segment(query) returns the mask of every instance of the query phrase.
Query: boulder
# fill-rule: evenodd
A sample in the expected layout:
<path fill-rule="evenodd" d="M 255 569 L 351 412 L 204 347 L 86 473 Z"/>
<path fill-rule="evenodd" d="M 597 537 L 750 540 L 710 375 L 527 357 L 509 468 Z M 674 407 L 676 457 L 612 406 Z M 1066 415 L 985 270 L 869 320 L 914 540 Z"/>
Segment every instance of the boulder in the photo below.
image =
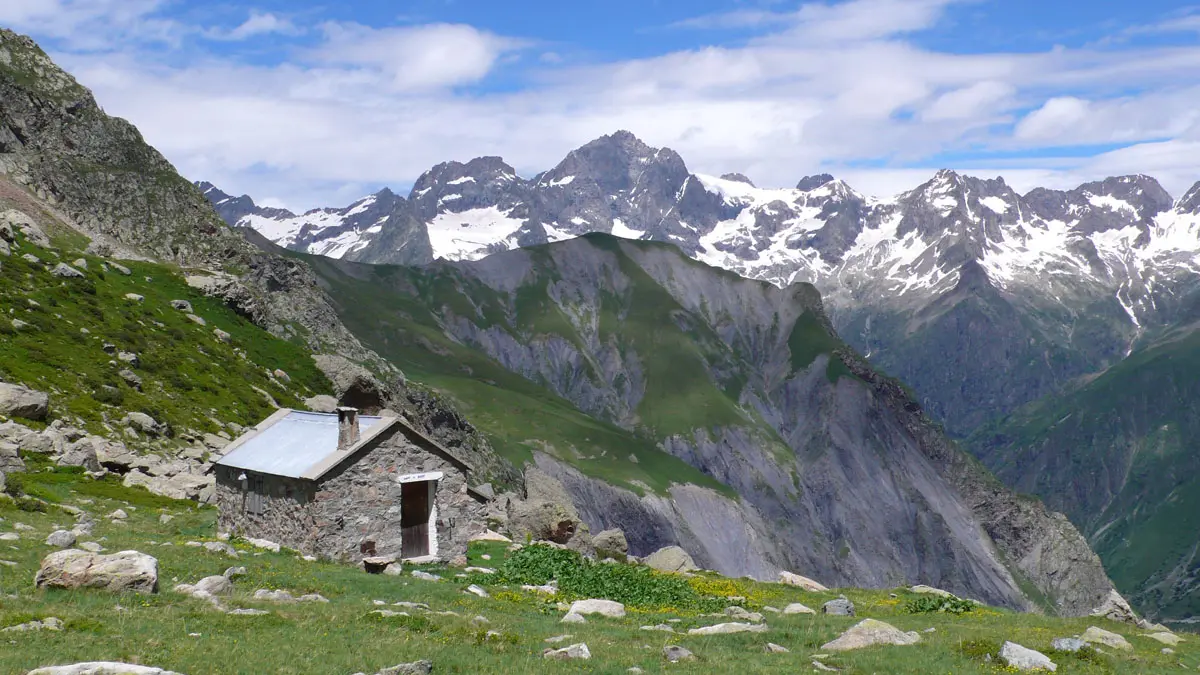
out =
<path fill-rule="evenodd" d="M 543 653 L 543 657 L 547 659 L 560 660 L 590 659 L 591 655 L 587 645 L 583 643 L 577 643 L 561 649 L 555 649 L 547 648 Z"/>
<path fill-rule="evenodd" d="M 117 662 L 85 662 L 69 665 L 45 667 L 29 671 L 28 675 L 182 675 L 179 673 L 158 668 Z"/>
<path fill-rule="evenodd" d="M 879 645 L 892 645 L 903 646 L 915 644 L 921 641 L 920 635 L 915 632 L 903 632 L 887 623 L 872 619 L 864 619 L 834 640 L 821 646 L 821 651 L 844 651 Z"/>
<path fill-rule="evenodd" d="M 469 538 L 469 542 L 482 541 L 495 541 L 505 543 L 512 543 L 511 539 L 503 535 L 489 529 L 481 533 L 473 535 Z"/>
<path fill-rule="evenodd" d="M 142 378 L 129 369 L 120 369 L 117 374 L 127 385 L 136 390 L 141 390 L 142 384 Z"/>
<path fill-rule="evenodd" d="M 657 570 L 669 572 L 690 572 L 698 569 L 693 559 L 685 550 L 677 546 L 668 546 L 658 550 L 646 557 L 643 561 L 647 566 Z"/>
<path fill-rule="evenodd" d="M 1081 640 L 1093 644 L 1101 644 L 1115 649 L 1126 650 L 1133 650 L 1132 645 L 1121 635 L 1093 626 L 1087 629 L 1080 637 Z"/>
<path fill-rule="evenodd" d="M 286 590 L 275 590 L 259 589 L 252 595 L 255 600 L 275 602 L 286 603 L 296 602 L 296 598 Z"/>
<path fill-rule="evenodd" d="M 190 302 L 185 300 L 178 299 L 170 301 L 171 306 L 175 309 L 187 313 L 193 313 L 193 308 Z"/>
<path fill-rule="evenodd" d="M 85 274 L 65 263 L 60 262 L 49 272 L 54 276 L 62 278 L 83 278 Z"/>
<path fill-rule="evenodd" d="M 0 382 L 0 414 L 10 417 L 19 417 L 34 420 L 44 420 L 48 412 L 49 398 L 48 394 L 21 385 L 4 382 Z"/>
<path fill-rule="evenodd" d="M 67 548 L 74 545 L 77 537 L 75 533 L 65 530 L 56 530 L 46 538 L 45 543 L 48 546 L 53 546 L 57 548 Z"/>
<path fill-rule="evenodd" d="M 335 412 L 338 405 L 337 399 L 332 396 L 326 395 L 317 395 L 304 400 L 305 405 L 310 411 L 325 413 L 331 413 Z"/>
<path fill-rule="evenodd" d="M 1157 632 L 1155 633 L 1151 633 L 1143 634 L 1143 636 L 1157 641 L 1170 646 L 1176 646 L 1183 641 L 1181 638 L 1174 634 L 1169 632 Z"/>
<path fill-rule="evenodd" d="M 790 649 L 774 643 L 769 642 L 764 646 L 764 651 L 768 653 L 790 653 Z"/>
<path fill-rule="evenodd" d="M 1077 652 L 1083 649 L 1091 647 L 1087 643 L 1077 638 L 1056 638 L 1052 640 L 1052 649 L 1056 651 L 1065 652 Z"/>
<path fill-rule="evenodd" d="M 755 624 L 740 622 L 729 622 L 708 626 L 693 628 L 687 631 L 687 635 L 705 635 L 728 634 L 747 632 L 766 632 L 768 628 L 766 624 Z"/>
<path fill-rule="evenodd" d="M 233 585 L 231 581 L 228 577 L 221 575 L 214 575 L 203 578 L 193 586 L 194 591 L 207 593 L 216 596 L 229 595 L 233 590 Z"/>
<path fill-rule="evenodd" d="M 920 594 L 932 595 L 945 598 L 955 598 L 956 596 L 944 590 L 925 585 L 916 585 L 909 588 L 910 592 Z"/>
<path fill-rule="evenodd" d="M 1101 605 L 1091 612 L 1091 616 L 1106 618 L 1113 621 L 1137 625 L 1138 619 L 1135 613 L 1128 603 L 1114 588 L 1109 593 Z"/>
<path fill-rule="evenodd" d="M 63 453 L 56 461 L 61 466 L 81 466 L 90 471 L 98 471 L 102 468 L 97 455 L 97 447 L 104 447 L 108 444 L 104 438 L 89 436 L 72 443 L 66 447 Z"/>
<path fill-rule="evenodd" d="M 61 631 L 64 623 L 56 617 L 49 617 L 42 620 L 35 620 L 12 626 L 0 629 L 0 633 L 7 632 L 24 632 L 45 630 L 56 631 Z"/>
<path fill-rule="evenodd" d="M 508 509 L 508 526 L 510 531 L 519 538 L 529 537 L 533 540 L 553 542 L 559 544 L 565 544 L 573 538 L 580 524 L 579 517 L 572 505 L 555 502 L 543 501 L 511 500 Z"/>
<path fill-rule="evenodd" d="M 362 564 L 364 571 L 370 574 L 382 574 L 389 567 L 398 562 L 394 556 L 378 556 L 374 557 L 368 557 L 363 559 Z"/>
<path fill-rule="evenodd" d="M 364 367 L 340 355 L 313 355 L 316 366 L 332 383 L 336 397 L 341 403 L 367 411 L 378 410 L 385 407 L 386 389 L 372 373 Z"/>
<path fill-rule="evenodd" d="M 568 613 L 582 615 L 597 614 L 612 618 L 620 618 L 625 616 L 625 608 L 623 604 L 615 601 L 602 599 L 588 599 L 575 601 L 571 606 Z"/>
<path fill-rule="evenodd" d="M 582 615 L 575 613 L 568 613 L 561 619 L 560 623 L 587 623 L 586 618 Z"/>
<path fill-rule="evenodd" d="M 19 454 L 20 447 L 12 443 L 0 442 L 0 471 L 10 473 L 23 472 L 26 468 L 24 461 Z"/>
<path fill-rule="evenodd" d="M 808 607 L 800 603 L 790 603 L 784 608 L 782 612 L 784 615 L 807 614 L 815 614 L 815 611 Z"/>
<path fill-rule="evenodd" d="M 623 531 L 617 528 L 612 528 L 600 532 L 592 538 L 592 545 L 598 557 L 603 558 L 613 558 L 619 560 L 624 560 L 628 552 L 628 545 L 626 537 Z"/>
<path fill-rule="evenodd" d="M 666 660 L 673 663 L 683 661 L 695 661 L 696 657 L 691 651 L 681 646 L 675 645 L 666 645 L 662 651 L 663 655 Z"/>
<path fill-rule="evenodd" d="M 108 555 L 93 553 L 76 549 L 68 549 L 49 554 L 43 560 L 35 578 L 35 585 L 40 588 L 51 587 L 70 589 L 81 588 L 94 588 L 117 592 L 130 591 L 144 593 L 153 593 L 158 591 L 158 563 L 154 557 L 132 550 L 123 551 Z"/>
<path fill-rule="evenodd" d="M 824 603 L 822 610 L 823 614 L 842 616 L 855 616 L 855 607 L 852 601 L 843 596 L 836 599 Z"/>
<path fill-rule="evenodd" d="M 1057 670 L 1057 665 L 1050 660 L 1050 658 L 1040 652 L 1027 648 L 1015 643 L 1006 641 L 1001 648 L 999 655 L 1001 660 L 1010 667 L 1019 671 L 1042 670 L 1053 672 Z"/>
<path fill-rule="evenodd" d="M 824 592 L 829 590 L 827 587 L 809 578 L 786 571 L 779 572 L 779 580 L 782 584 L 798 587 L 810 592 Z"/>
<path fill-rule="evenodd" d="M 232 335 L 225 331 L 218 328 L 214 328 L 213 333 L 214 337 L 219 341 L 225 343 L 231 342 Z"/>
<path fill-rule="evenodd" d="M 152 436 L 158 436 L 161 432 L 161 425 L 149 415 L 141 412 L 130 412 L 125 415 L 121 421 L 122 425 L 138 430 L 145 434 Z"/>
<path fill-rule="evenodd" d="M 0 237 L 11 242 L 15 241 L 14 232 L 20 232 L 30 244 L 43 248 L 49 248 L 51 244 L 50 239 L 29 215 L 16 209 L 10 209 L 0 213 Z"/>

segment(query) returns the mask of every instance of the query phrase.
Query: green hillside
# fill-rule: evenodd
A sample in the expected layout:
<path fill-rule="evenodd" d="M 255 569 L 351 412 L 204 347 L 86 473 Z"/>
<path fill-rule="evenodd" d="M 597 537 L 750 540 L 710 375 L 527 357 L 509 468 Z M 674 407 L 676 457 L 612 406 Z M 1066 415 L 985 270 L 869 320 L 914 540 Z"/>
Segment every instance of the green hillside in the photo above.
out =
<path fill-rule="evenodd" d="M 56 236 L 53 249 L 34 246 L 19 233 L 10 257 L 0 258 L 0 379 L 24 384 L 51 394 L 51 416 L 104 435 L 128 412 L 143 412 L 174 429 L 217 433 L 217 422 L 253 425 L 273 411 L 272 400 L 282 406 L 303 407 L 302 398 L 329 391 L 330 385 L 305 348 L 274 337 L 235 313 L 218 300 L 204 296 L 186 284 L 182 270 L 152 262 L 115 261 L 83 253 L 80 237 Z M 80 277 L 56 277 L 51 271 L 62 262 L 83 273 Z M 189 303 L 195 319 L 170 304 L 177 299 Z M 121 359 L 121 353 L 137 356 L 133 363 Z"/>
<path fill-rule="evenodd" d="M 1193 403 L 1200 398 L 1200 331 L 1188 327 L 1163 336 L 1067 395 L 1043 400 L 979 432 L 971 439 L 971 449 L 1009 485 L 1040 496 L 1053 508 L 1064 511 L 1087 535 L 1116 585 L 1140 609 L 1171 618 L 1200 615 L 1200 440 L 1200 409 Z"/>

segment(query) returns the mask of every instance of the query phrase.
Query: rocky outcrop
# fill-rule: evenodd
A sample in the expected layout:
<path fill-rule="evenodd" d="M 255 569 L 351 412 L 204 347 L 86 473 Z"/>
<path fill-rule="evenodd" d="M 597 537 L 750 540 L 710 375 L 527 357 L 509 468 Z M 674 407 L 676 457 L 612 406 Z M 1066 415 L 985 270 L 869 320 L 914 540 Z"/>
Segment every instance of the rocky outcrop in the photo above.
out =
<path fill-rule="evenodd" d="M 698 568 L 689 554 L 683 549 L 677 546 L 669 546 L 660 549 L 644 558 L 643 563 L 652 568 L 667 572 L 687 572 L 696 571 Z"/>
<path fill-rule="evenodd" d="M 832 641 L 821 646 L 822 651 L 845 651 L 879 645 L 887 645 L 906 646 L 915 644 L 921 641 L 920 635 L 915 632 L 903 632 L 891 625 L 874 619 L 864 619 Z"/>
<path fill-rule="evenodd" d="M 48 413 L 49 397 L 46 393 L 34 390 L 21 385 L 4 382 L 0 382 L 0 415 L 11 417 L 19 417 L 34 420 L 43 420 Z"/>
<path fill-rule="evenodd" d="M 105 555 L 74 549 L 53 552 L 44 558 L 35 578 L 35 586 L 40 587 L 51 587 L 69 589 L 90 588 L 119 592 L 155 593 L 158 589 L 158 564 L 154 557 L 132 550 Z"/>

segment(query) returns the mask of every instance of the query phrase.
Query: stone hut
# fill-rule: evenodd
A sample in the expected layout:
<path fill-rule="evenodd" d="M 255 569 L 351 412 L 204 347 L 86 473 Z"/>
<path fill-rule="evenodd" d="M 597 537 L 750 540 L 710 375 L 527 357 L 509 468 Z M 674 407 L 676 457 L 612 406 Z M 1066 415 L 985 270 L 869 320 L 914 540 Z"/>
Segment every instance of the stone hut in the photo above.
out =
<path fill-rule="evenodd" d="M 469 538 L 485 529 L 485 497 L 468 486 L 472 467 L 401 418 L 359 415 L 355 408 L 338 408 L 336 415 L 281 409 L 232 443 L 214 466 L 220 530 L 239 536 L 266 539 L 317 557 L 347 561 L 376 557 L 417 560 L 448 560 L 465 553 Z"/>

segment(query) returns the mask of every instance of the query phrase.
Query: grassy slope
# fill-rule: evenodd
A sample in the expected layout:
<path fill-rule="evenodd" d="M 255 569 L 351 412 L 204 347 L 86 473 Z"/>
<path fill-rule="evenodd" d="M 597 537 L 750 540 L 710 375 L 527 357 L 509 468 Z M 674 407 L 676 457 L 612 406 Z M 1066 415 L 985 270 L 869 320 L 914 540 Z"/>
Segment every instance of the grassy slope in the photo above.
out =
<path fill-rule="evenodd" d="M 45 512 L 24 511 L 0 497 L 0 531 L 10 532 L 18 521 L 34 528 L 3 547 L 0 557 L 17 565 L 0 565 L 0 628 L 52 615 L 66 621 L 65 631 L 6 634 L 0 656 L 0 672 L 20 673 L 37 666 L 89 660 L 117 660 L 158 666 L 193 675 L 233 675 L 370 672 L 401 662 L 430 658 L 440 673 L 621 673 L 635 664 L 647 672 L 698 673 L 727 672 L 792 673 L 803 670 L 822 645 L 858 620 L 844 617 L 767 615 L 767 633 L 701 637 L 640 631 L 639 627 L 677 618 L 679 629 L 722 622 L 692 610 L 631 606 L 626 619 L 591 619 L 586 625 L 561 625 L 554 604 L 528 594 L 493 586 L 491 600 L 463 594 L 464 581 L 453 579 L 453 571 L 436 570 L 450 581 L 434 583 L 403 577 L 369 576 L 350 566 L 306 562 L 287 552 L 264 554 L 237 542 L 240 560 L 186 546 L 186 541 L 214 539 L 215 510 L 59 471 L 28 476 L 26 488 L 48 499 L 78 506 L 100 516 L 120 507 L 131 515 L 124 525 L 98 518 L 94 536 L 110 550 L 138 549 L 158 557 L 161 593 L 151 596 L 116 596 L 100 591 L 39 591 L 31 583 L 38 561 L 52 549 L 41 542 L 54 527 L 71 523 L 72 517 L 50 504 Z M 882 619 L 904 630 L 935 628 L 917 646 L 876 648 L 834 655 L 824 661 L 848 674 L 1002 673 L 1005 669 L 984 662 L 981 655 L 1008 639 L 1045 651 L 1054 637 L 1078 634 L 1094 621 L 1066 620 L 985 609 L 963 615 L 906 613 L 904 606 L 912 594 L 842 589 L 856 604 L 860 616 Z M 1085 659 L 1053 653 L 1060 674 L 1167 673 L 1200 666 L 1200 642 L 1189 638 L 1171 655 L 1161 654 L 1162 645 L 1124 626 L 1101 621 L 1101 627 L 1126 635 L 1136 650 Z M 812 594 L 793 587 L 703 576 L 690 584 L 708 597 L 742 595 L 751 611 L 798 601 L 815 608 L 838 592 Z M 237 581 L 229 606 L 267 608 L 272 616 L 243 617 L 220 614 L 203 603 L 171 592 L 171 586 L 221 572 L 230 565 L 245 565 L 249 576 Z M 588 644 L 593 656 L 587 663 L 554 663 L 541 659 L 544 638 L 567 633 Z M 459 617 L 413 611 L 414 617 L 381 620 L 371 615 L 374 600 L 427 602 L 433 610 L 458 612 Z M 259 588 L 321 593 L 331 602 L 278 605 L 253 601 L 250 596 Z M 696 663 L 666 664 L 659 653 L 665 644 L 682 644 L 701 658 Z M 495 545 L 474 547 L 470 562 L 495 567 L 505 552 Z M 763 653 L 767 641 L 788 647 L 790 654 Z M 469 623 L 478 614 L 491 622 L 480 628 Z M 500 631 L 501 637 L 487 640 L 485 630 Z M 166 524 L 158 519 L 163 512 L 175 516 Z"/>
<path fill-rule="evenodd" d="M 273 337 L 222 305 L 187 286 L 178 270 L 158 264 L 124 261 L 133 274 L 126 276 L 114 269 L 103 270 L 103 259 L 76 252 L 85 243 L 72 238 L 57 238 L 58 253 L 24 244 L 0 263 L 0 377 L 50 392 L 52 417 L 66 417 L 100 433 L 106 420 L 116 422 L 128 411 L 141 411 L 176 428 L 217 431 L 209 417 L 245 425 L 255 424 L 274 410 L 257 388 L 269 393 L 280 405 L 302 407 L 301 398 L 329 391 L 330 385 L 303 348 Z M 103 350 L 105 342 L 138 355 L 141 365 L 132 369 L 144 381 L 139 392 L 116 374 L 121 368 L 109 364 L 116 358 Z M 69 263 L 81 257 L 88 262 L 84 278 L 56 278 L 48 271 L 60 261 Z M 187 300 L 206 323 L 203 327 L 169 304 L 172 299 Z M 290 384 L 278 381 L 268 373 L 281 368 L 291 379 Z M 20 256 L 30 252 L 45 262 L 33 266 Z M 215 338 L 215 327 L 232 335 L 229 344 Z M 14 331 L 11 318 L 31 326 Z M 142 301 L 126 299 L 129 293 L 144 296 Z"/>
<path fill-rule="evenodd" d="M 1102 471 L 1117 475 L 1120 489 L 1106 502 L 1083 509 L 1069 497 L 1063 507 L 1088 535 L 1115 583 L 1140 607 L 1156 607 L 1167 616 L 1200 615 L 1200 589 L 1181 595 L 1158 585 L 1200 543 L 1195 535 L 1200 524 L 1200 451 L 1195 440 L 1200 434 L 1200 410 L 1190 403 L 1200 397 L 1200 331 L 1142 349 L 1069 395 L 1037 402 L 974 436 L 972 445 L 1004 479 L 1017 481 L 1047 456 L 1060 460 L 1055 471 L 1039 471 L 1034 491 L 1050 500 L 1071 492 L 1063 482 Z"/>

